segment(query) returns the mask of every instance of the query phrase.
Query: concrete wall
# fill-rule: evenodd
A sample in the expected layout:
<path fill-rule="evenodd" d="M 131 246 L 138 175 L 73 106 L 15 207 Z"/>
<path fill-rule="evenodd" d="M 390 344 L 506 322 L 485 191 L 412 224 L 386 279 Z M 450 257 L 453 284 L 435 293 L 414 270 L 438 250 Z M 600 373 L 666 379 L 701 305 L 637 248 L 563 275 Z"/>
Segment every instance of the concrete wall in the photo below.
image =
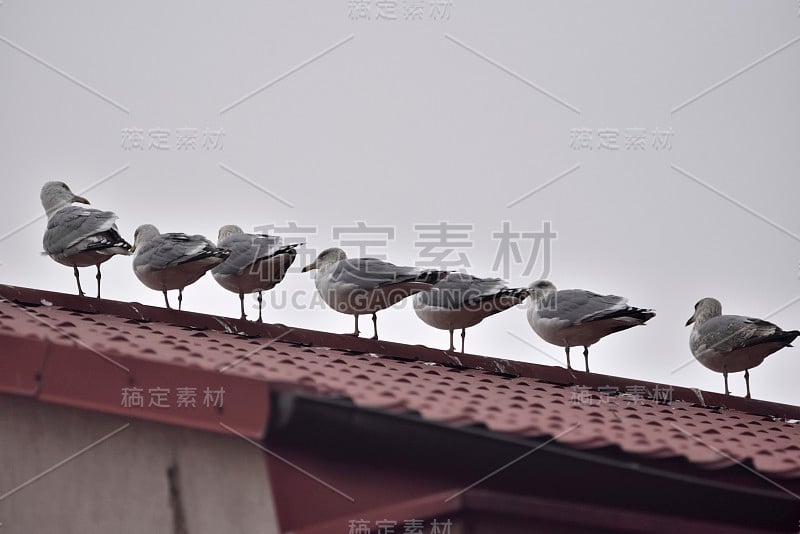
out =
<path fill-rule="evenodd" d="M 229 532 L 267 533 L 279 532 L 263 454 L 258 448 L 236 436 L 221 435 L 49 404 L 22 397 L 0 395 L 0 497 L 128 422 L 129 427 L 14 493 L 0 499 L 0 534 L 33 533 L 142 533 L 197 534 Z"/>

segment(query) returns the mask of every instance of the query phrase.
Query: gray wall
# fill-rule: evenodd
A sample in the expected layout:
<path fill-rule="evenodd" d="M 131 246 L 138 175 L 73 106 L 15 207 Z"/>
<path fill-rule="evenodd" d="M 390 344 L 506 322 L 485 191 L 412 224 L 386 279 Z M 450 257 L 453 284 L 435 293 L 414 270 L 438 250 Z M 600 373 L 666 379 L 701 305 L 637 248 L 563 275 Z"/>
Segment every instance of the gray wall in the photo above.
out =
<path fill-rule="evenodd" d="M 263 454 L 259 449 L 238 437 L 220 435 L 59 406 L 13 396 L 0 396 L 0 528 L 3 534 L 63 532 L 171 533 L 188 534 L 231 532 L 278 532 Z M 10 495 L 10 491 L 127 424 L 128 427 Z"/>

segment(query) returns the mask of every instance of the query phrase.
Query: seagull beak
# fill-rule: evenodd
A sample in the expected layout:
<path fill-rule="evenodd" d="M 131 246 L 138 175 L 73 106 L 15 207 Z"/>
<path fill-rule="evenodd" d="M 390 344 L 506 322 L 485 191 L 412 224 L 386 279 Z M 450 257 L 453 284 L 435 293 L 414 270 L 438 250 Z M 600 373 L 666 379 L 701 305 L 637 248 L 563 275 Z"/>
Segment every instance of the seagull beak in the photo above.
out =
<path fill-rule="evenodd" d="M 317 266 L 315 262 L 310 263 L 312 264 L 307 265 L 301 269 L 301 272 L 306 272 L 310 270 L 317 269 Z"/>
<path fill-rule="evenodd" d="M 132 255 L 134 253 L 136 248 L 135 243 L 129 250 L 129 251 Z"/>
<path fill-rule="evenodd" d="M 78 196 L 74 196 L 72 200 L 74 202 L 81 203 L 89 205 L 90 204 L 89 200 L 84 197 Z"/>
<path fill-rule="evenodd" d="M 693 316 L 689 318 L 685 324 L 685 326 L 688 326 L 695 322 L 695 317 L 693 314 Z"/>

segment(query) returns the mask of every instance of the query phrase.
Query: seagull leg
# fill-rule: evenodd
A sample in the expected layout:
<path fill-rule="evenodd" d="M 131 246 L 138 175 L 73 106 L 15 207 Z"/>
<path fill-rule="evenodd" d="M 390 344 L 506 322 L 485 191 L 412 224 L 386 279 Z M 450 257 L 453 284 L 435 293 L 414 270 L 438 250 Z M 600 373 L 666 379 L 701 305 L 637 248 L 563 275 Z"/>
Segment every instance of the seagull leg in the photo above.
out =
<path fill-rule="evenodd" d="M 240 305 L 241 316 L 240 319 L 242 320 L 246 320 L 246 316 L 244 306 L 244 294 L 241 290 L 239 293 Z"/>
<path fill-rule="evenodd" d="M 263 300 L 261 291 L 259 291 L 258 294 L 258 305 L 259 309 L 258 322 L 261 323 L 263 322 L 262 317 L 262 307 Z"/>
<path fill-rule="evenodd" d="M 183 297 L 182 296 L 182 288 L 180 288 L 179 291 L 178 299 L 179 307 L 179 311 L 181 310 Z"/>
<path fill-rule="evenodd" d="M 167 309 L 171 309 L 171 307 L 169 303 L 167 291 L 166 290 L 162 290 L 164 297 Z"/>
<path fill-rule="evenodd" d="M 464 354 L 465 340 L 465 328 L 462 328 L 461 337 L 461 353 Z"/>
<path fill-rule="evenodd" d="M 725 388 L 725 395 L 729 395 L 730 393 L 728 386 L 728 373 L 725 369 L 723 372 Z"/>
<path fill-rule="evenodd" d="M 588 357 L 589 353 L 588 346 L 584 346 L 584 350 L 583 354 L 585 359 L 585 369 L 588 374 L 591 371 L 589 370 Z"/>
<path fill-rule="evenodd" d="M 749 382 L 749 370 L 746 369 L 744 374 L 746 385 L 747 392 L 746 397 L 748 399 L 752 398 L 751 397 Z"/>
<path fill-rule="evenodd" d="M 568 370 L 572 370 L 571 364 L 570 361 L 570 356 L 569 351 L 570 353 L 570 347 L 566 345 L 565 349 L 567 364 L 567 368 Z"/>
<path fill-rule="evenodd" d="M 100 264 L 96 264 L 97 272 L 96 276 L 97 284 L 97 297 L 99 300 L 100 296 L 101 274 L 100 268 Z"/>
<path fill-rule="evenodd" d="M 377 315 L 375 311 L 372 315 L 372 319 L 374 331 L 374 335 L 373 335 L 372 339 L 376 340 L 378 339 L 377 328 Z"/>
<path fill-rule="evenodd" d="M 449 351 L 454 351 L 455 349 L 453 339 L 454 331 L 451 327 L 449 330 L 449 332 L 450 346 Z"/>
<path fill-rule="evenodd" d="M 83 296 L 85 295 L 83 291 L 82 290 L 79 277 L 79 272 L 77 267 L 74 267 L 74 275 L 76 279 L 78 287 L 79 292 L 79 296 Z"/>
<path fill-rule="evenodd" d="M 358 337 L 360 332 L 358 326 L 358 319 L 359 315 L 357 314 L 354 315 L 355 323 L 355 329 L 352 335 Z"/>

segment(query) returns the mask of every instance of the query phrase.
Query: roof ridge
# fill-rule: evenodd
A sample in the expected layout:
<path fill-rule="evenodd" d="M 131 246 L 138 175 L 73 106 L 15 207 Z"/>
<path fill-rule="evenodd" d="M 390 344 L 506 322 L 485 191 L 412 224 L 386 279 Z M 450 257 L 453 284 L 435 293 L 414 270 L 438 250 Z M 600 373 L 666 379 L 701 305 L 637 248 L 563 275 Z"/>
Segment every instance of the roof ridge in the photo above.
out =
<path fill-rule="evenodd" d="M 37 306 L 50 305 L 81 313 L 111 315 L 139 322 L 159 322 L 195 330 L 210 330 L 247 337 L 274 339 L 293 345 L 322 347 L 359 354 L 368 354 L 386 358 L 433 363 L 463 370 L 476 370 L 512 378 L 524 378 L 566 386 L 633 388 L 637 386 L 642 393 L 653 391 L 657 387 L 670 387 L 670 401 L 681 401 L 715 410 L 729 409 L 766 417 L 782 419 L 800 419 L 800 406 L 729 396 L 719 393 L 636 379 L 572 370 L 559 367 L 472 354 L 462 354 L 424 346 L 364 338 L 287 326 L 282 324 L 260 323 L 238 319 L 187 311 L 180 311 L 130 302 L 93 298 L 16 286 L 0 285 L 0 297 L 20 304 Z"/>

